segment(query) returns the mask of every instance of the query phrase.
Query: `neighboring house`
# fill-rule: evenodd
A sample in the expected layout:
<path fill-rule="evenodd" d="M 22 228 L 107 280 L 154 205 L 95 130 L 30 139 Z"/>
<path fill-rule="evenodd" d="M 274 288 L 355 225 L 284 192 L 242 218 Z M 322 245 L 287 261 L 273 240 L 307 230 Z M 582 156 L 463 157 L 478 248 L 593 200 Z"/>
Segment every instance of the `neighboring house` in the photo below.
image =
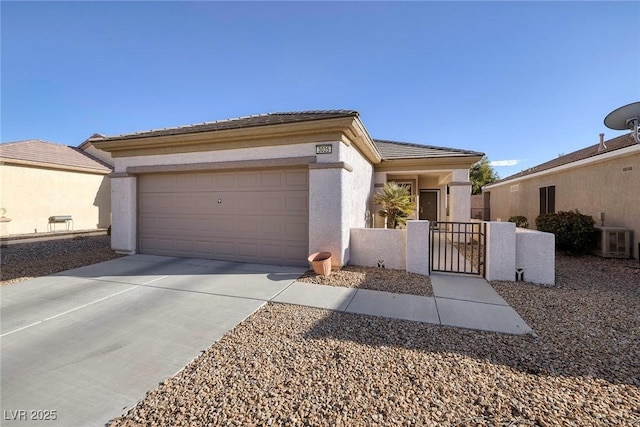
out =
<path fill-rule="evenodd" d="M 601 142 L 577 151 L 562 156 L 483 187 L 483 193 L 485 197 L 485 207 L 489 207 L 491 220 L 506 221 L 512 216 L 521 215 L 527 217 L 531 228 L 535 228 L 535 217 L 544 213 L 579 209 L 581 213 L 592 216 L 598 226 L 623 227 L 633 230 L 633 248 L 634 257 L 638 257 L 638 243 L 640 236 L 640 144 L 636 144 L 629 133 L 606 141 L 601 133 Z"/>
<path fill-rule="evenodd" d="M 66 230 L 67 223 L 50 224 L 48 218 L 52 216 L 70 215 L 74 222 L 68 226 L 78 230 L 106 228 L 110 225 L 110 184 L 108 175 L 112 170 L 110 165 L 89 154 L 82 149 L 39 140 L 27 140 L 0 144 L 0 206 L 3 210 L 2 235 L 27 234 Z M 88 148 L 92 145 L 87 143 L 84 147 Z"/>
<path fill-rule="evenodd" d="M 371 139 L 356 111 L 332 110 L 266 114 L 193 125 L 112 136 L 94 135 L 89 142 L 114 156 L 114 172 L 111 176 L 112 194 L 112 247 L 120 253 L 141 253 L 289 265 L 307 265 L 306 256 L 317 251 L 332 251 L 334 267 L 349 262 L 350 229 L 383 224 L 370 200 L 379 187 L 389 181 L 406 182 L 419 204 L 417 217 L 438 220 L 469 221 L 470 207 L 469 168 L 484 155 L 477 152 Z"/>
<path fill-rule="evenodd" d="M 484 205 L 484 194 L 471 195 L 471 217 L 474 219 L 485 220 L 489 220 L 487 215 L 488 211 Z"/>

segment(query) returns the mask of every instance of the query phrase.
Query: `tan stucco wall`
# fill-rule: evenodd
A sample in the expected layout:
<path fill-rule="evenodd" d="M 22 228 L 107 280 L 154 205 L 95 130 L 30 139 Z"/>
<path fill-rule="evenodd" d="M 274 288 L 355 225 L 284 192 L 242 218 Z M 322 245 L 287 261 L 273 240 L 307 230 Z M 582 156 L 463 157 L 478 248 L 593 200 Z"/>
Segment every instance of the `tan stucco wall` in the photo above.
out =
<path fill-rule="evenodd" d="M 640 150 L 635 149 L 632 153 L 622 156 L 553 173 L 543 174 L 526 179 L 506 183 L 502 185 L 486 189 L 490 194 L 491 220 L 507 221 L 511 216 L 520 215 L 527 217 L 531 228 L 535 228 L 535 219 L 539 214 L 539 187 L 555 185 L 555 211 L 567 211 L 577 209 L 582 213 L 593 217 L 597 225 L 601 225 L 600 213 L 605 212 L 605 226 L 615 226 L 626 227 L 634 230 L 634 257 L 638 257 L 638 244 L 640 236 Z M 627 167 L 632 167 L 632 170 L 623 171 Z"/>
<path fill-rule="evenodd" d="M 110 223 L 110 181 L 106 175 L 3 164 L 0 168 L 0 206 L 6 210 L 5 216 L 12 219 L 3 225 L 3 234 L 19 234 L 48 232 L 48 217 L 54 215 L 73 215 L 75 231 L 109 227 Z M 56 224 L 56 230 L 67 229 L 63 224 Z"/>

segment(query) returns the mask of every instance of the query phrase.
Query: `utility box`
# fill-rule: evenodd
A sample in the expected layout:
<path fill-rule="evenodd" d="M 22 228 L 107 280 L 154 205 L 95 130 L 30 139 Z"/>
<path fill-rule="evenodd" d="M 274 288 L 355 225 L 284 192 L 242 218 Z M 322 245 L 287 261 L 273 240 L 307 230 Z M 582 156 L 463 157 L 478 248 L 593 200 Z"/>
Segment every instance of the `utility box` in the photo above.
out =
<path fill-rule="evenodd" d="M 595 254 L 603 257 L 616 258 L 631 258 L 631 230 L 623 227 L 596 227 L 596 245 Z"/>

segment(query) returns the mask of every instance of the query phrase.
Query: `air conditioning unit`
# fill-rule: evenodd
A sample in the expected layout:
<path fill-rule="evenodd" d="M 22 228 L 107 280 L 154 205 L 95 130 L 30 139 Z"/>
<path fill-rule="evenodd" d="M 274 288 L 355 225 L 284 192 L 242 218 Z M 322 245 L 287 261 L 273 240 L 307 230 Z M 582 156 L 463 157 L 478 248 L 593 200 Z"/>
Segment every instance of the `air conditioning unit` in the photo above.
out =
<path fill-rule="evenodd" d="M 603 257 L 616 258 L 631 258 L 631 231 L 632 230 L 620 227 L 596 227 L 597 234 L 597 238 L 595 254 Z"/>

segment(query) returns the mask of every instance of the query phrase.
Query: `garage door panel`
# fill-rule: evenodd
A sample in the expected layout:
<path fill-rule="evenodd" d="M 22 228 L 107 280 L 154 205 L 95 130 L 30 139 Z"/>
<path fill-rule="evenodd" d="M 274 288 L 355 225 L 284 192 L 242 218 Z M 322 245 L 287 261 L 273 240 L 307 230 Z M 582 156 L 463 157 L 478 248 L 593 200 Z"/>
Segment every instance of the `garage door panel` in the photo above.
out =
<path fill-rule="evenodd" d="M 208 174 L 198 174 L 193 177 L 192 183 L 192 187 L 194 191 L 200 192 L 204 192 L 208 191 L 215 186 L 216 182 L 215 176 Z"/>
<path fill-rule="evenodd" d="M 275 187 L 279 189 L 283 186 L 283 177 L 286 174 L 281 171 L 276 171 L 272 172 L 266 172 L 261 174 L 261 179 L 260 183 L 262 188 L 266 188 L 266 189 Z"/>
<path fill-rule="evenodd" d="M 159 175 L 153 180 L 141 180 L 139 183 L 139 190 L 145 193 L 168 192 L 173 192 L 173 179 L 169 176 Z"/>
<path fill-rule="evenodd" d="M 284 211 L 288 212 L 292 214 L 299 212 L 308 212 L 308 195 L 304 194 L 299 194 L 295 194 L 287 195 L 285 199 Z"/>
<path fill-rule="evenodd" d="M 283 237 L 289 237 L 289 240 L 297 240 L 297 236 L 303 235 L 306 236 L 308 241 L 308 223 L 300 221 L 296 222 L 294 221 L 290 221 L 285 224 L 285 228 L 284 230 Z"/>
<path fill-rule="evenodd" d="M 230 173 L 217 173 L 212 175 L 215 180 L 214 188 L 222 190 L 230 189 L 232 190 L 237 187 L 237 173 L 233 173 L 229 172 Z"/>
<path fill-rule="evenodd" d="M 173 241 L 173 249 L 178 252 L 181 253 L 187 254 L 195 252 L 194 251 L 194 244 L 193 240 L 183 239 L 176 239 L 174 240 Z"/>
<path fill-rule="evenodd" d="M 244 172 L 238 174 L 238 186 L 240 191 L 247 188 L 250 189 L 256 189 L 259 185 L 260 176 L 259 172 Z"/>
<path fill-rule="evenodd" d="M 285 172 L 285 183 L 287 187 L 297 187 L 294 189 L 307 191 L 308 187 L 308 175 L 307 171 L 301 170 L 290 170 Z"/>
<path fill-rule="evenodd" d="M 275 195 L 270 197 L 266 197 L 264 196 L 260 197 L 260 208 L 263 212 L 267 212 L 271 213 L 276 212 L 282 212 L 284 211 L 283 207 L 284 203 L 284 196 L 280 195 Z"/>
<path fill-rule="evenodd" d="M 141 196 L 140 205 L 144 208 L 140 211 L 144 213 L 148 211 L 156 211 L 160 210 L 169 212 L 174 207 L 175 203 L 173 194 L 142 193 L 141 192 L 140 198 Z"/>
<path fill-rule="evenodd" d="M 308 248 L 308 169 L 288 169 L 284 170 L 257 170 L 216 172 L 185 174 L 168 174 L 142 175 L 139 180 L 139 251 L 143 253 L 228 260 L 232 261 L 268 263 L 290 265 L 305 265 Z"/>

